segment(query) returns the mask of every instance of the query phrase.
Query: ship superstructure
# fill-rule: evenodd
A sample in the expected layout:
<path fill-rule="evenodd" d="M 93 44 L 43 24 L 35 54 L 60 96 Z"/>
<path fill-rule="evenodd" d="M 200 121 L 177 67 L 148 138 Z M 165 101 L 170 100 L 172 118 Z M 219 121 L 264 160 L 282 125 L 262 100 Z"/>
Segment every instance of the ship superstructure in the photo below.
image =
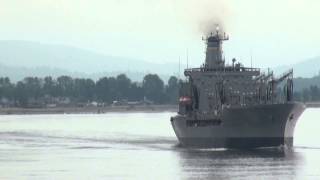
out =
<path fill-rule="evenodd" d="M 172 125 L 178 138 L 182 145 L 190 146 L 243 148 L 250 147 L 264 147 L 284 145 L 292 146 L 293 142 L 293 132 L 297 120 L 305 108 L 302 103 L 293 102 L 293 69 L 289 70 L 276 78 L 271 70 L 266 73 L 261 73 L 259 68 L 245 67 L 235 59 L 232 59 L 232 64 L 227 65 L 223 56 L 222 42 L 230 38 L 224 33 L 220 33 L 218 29 L 215 33 L 212 33 L 204 39 L 206 43 L 206 56 L 204 64 L 199 68 L 186 69 L 184 73 L 188 80 L 181 84 L 180 93 L 180 99 L 178 115 L 171 118 Z"/>

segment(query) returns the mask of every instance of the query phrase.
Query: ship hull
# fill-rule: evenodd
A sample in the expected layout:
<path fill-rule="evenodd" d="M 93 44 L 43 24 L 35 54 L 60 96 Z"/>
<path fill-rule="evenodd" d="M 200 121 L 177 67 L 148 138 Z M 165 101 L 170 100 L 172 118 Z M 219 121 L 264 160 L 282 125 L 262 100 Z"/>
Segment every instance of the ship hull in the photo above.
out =
<path fill-rule="evenodd" d="M 248 148 L 271 147 L 284 145 L 288 147 L 293 146 L 293 135 L 295 126 L 298 119 L 303 112 L 305 108 L 304 104 L 300 103 L 286 103 L 284 104 L 280 104 L 260 105 L 237 108 L 225 108 L 222 113 L 221 119 L 206 118 L 193 116 L 193 117 L 178 115 L 171 118 L 171 122 L 176 135 L 182 146 L 194 147 L 217 148 Z"/>

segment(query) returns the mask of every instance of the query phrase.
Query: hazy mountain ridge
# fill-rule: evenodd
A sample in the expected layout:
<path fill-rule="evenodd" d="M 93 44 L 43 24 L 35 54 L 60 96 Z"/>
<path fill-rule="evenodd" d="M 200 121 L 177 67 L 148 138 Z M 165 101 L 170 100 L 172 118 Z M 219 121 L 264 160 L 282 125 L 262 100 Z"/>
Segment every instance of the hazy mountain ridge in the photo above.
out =
<path fill-rule="evenodd" d="M 24 77 L 33 76 L 42 77 L 49 76 L 56 77 L 62 75 L 68 75 L 78 77 L 85 77 L 85 74 L 77 73 L 72 73 L 65 70 L 60 69 L 56 68 L 42 67 L 36 67 L 32 68 L 30 67 L 14 66 L 9 66 L 2 64 L 0 64 L 0 76 L 3 77 L 11 77 L 9 78 L 13 81 L 17 81 L 23 79 Z"/>
<path fill-rule="evenodd" d="M 318 75 L 320 71 L 320 56 L 317 57 L 311 58 L 310 58 L 295 64 L 283 66 L 275 67 L 274 70 L 275 73 L 279 74 L 293 68 L 294 72 L 294 76 L 296 77 L 311 78 Z"/>
<path fill-rule="evenodd" d="M 44 67 L 37 67 L 33 68 L 19 67 L 5 66 L 7 65 L 0 64 L 0 77 L 10 77 L 11 81 L 15 82 L 21 80 L 26 77 L 39 77 L 43 78 L 47 76 L 51 76 L 55 78 L 59 76 L 64 75 L 70 76 L 76 78 L 90 78 L 94 80 L 98 80 L 99 78 L 107 76 L 108 77 L 115 77 L 120 74 L 124 73 L 133 81 L 141 82 L 143 78 L 146 74 L 145 72 L 121 72 L 121 71 L 103 72 L 90 74 L 77 72 L 72 72 L 61 69 L 56 68 Z M 167 81 L 170 77 L 170 75 L 164 74 L 157 74 L 165 81 Z"/>
<path fill-rule="evenodd" d="M 62 45 L 43 44 L 41 43 L 25 41 L 0 41 L 0 76 L 7 76 L 16 81 L 28 76 L 34 76 L 43 77 L 48 75 L 52 76 L 69 75 L 75 77 L 86 77 L 94 79 L 104 76 L 116 76 L 117 74 L 124 73 L 134 81 L 141 81 L 144 75 L 148 73 L 155 73 L 160 75 L 163 80 L 167 80 L 170 75 L 178 75 L 179 67 L 179 63 L 168 63 L 164 64 L 147 62 L 141 60 L 119 57 L 110 56 L 83 49 Z M 318 74 L 320 67 L 320 57 L 315 57 L 296 64 L 272 68 L 276 74 L 280 74 L 288 69 L 293 68 L 295 77 L 308 77 L 310 78 Z M 182 74 L 185 65 L 181 65 L 180 70 Z"/>
<path fill-rule="evenodd" d="M 121 73 L 126 73 L 132 80 L 141 80 L 144 75 L 148 73 L 156 73 L 160 75 L 165 79 L 168 79 L 169 75 L 177 74 L 179 66 L 179 64 L 170 63 L 164 64 L 147 62 L 140 60 L 121 57 L 117 57 L 105 55 L 83 49 L 61 45 L 55 45 L 24 41 L 0 41 L 0 76 L 8 76 L 15 80 L 19 80 L 24 77 L 29 76 L 44 76 L 49 75 L 53 76 L 66 75 L 70 75 L 78 77 L 89 77 L 95 79 L 104 76 L 114 76 Z"/>

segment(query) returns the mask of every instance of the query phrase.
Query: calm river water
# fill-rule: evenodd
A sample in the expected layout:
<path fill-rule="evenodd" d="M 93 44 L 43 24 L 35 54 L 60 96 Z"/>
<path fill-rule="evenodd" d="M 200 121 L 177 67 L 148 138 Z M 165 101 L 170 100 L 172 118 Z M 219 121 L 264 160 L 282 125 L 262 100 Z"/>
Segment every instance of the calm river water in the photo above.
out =
<path fill-rule="evenodd" d="M 73 115 L 16 115 L 0 116 L 0 179 L 37 179 L 41 180 L 46 179 L 149 179 L 320 179 L 320 109 L 307 109 L 301 117 L 297 125 L 295 133 L 295 146 L 292 150 L 268 149 L 247 151 L 203 149 L 199 150 L 193 149 L 186 149 L 179 147 L 168 117 L 175 114 L 171 112 L 157 113 L 120 113 Z"/>

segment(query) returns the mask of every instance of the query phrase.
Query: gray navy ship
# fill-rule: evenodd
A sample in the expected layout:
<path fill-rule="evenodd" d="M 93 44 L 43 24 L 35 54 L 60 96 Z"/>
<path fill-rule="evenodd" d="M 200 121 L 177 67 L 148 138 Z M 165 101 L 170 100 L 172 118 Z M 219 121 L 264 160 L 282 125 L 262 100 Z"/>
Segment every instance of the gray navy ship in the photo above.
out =
<path fill-rule="evenodd" d="M 181 84 L 179 91 L 179 110 L 177 115 L 171 118 L 171 123 L 181 146 L 207 148 L 249 148 L 270 147 L 285 146 L 289 147 L 293 146 L 293 139 L 294 129 L 298 119 L 305 109 L 305 104 L 293 101 L 293 71 L 292 69 L 275 78 L 273 71 L 263 72 L 258 68 L 246 67 L 232 58 L 232 64 L 227 65 L 223 57 L 222 42 L 230 38 L 224 33 L 220 33 L 218 29 L 205 38 L 206 44 L 206 54 L 205 63 L 198 68 L 185 69 L 184 73 L 187 78 L 187 80 Z"/>

